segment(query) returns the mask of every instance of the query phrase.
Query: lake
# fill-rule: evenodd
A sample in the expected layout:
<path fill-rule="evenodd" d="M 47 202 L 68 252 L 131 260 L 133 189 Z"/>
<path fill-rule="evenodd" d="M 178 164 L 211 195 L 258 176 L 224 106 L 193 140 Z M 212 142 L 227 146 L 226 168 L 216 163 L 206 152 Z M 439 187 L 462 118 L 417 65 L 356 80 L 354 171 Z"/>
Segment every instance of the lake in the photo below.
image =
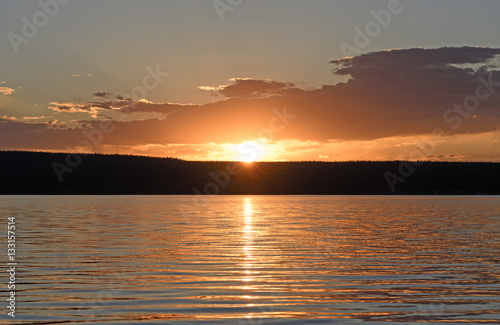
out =
<path fill-rule="evenodd" d="M 6 303 L 8 275 L 2 274 L 4 303 L 0 322 L 8 321 L 19 324 L 135 324 L 139 322 L 150 324 L 398 324 L 416 323 L 443 324 L 500 324 L 500 197 L 468 197 L 416 196 L 406 197 L 346 196 L 4 196 L 0 198 L 0 208 L 6 230 L 9 217 L 15 216 L 16 236 L 16 318 L 9 317 Z M 4 265 L 7 265 L 7 245 L 4 239 Z"/>

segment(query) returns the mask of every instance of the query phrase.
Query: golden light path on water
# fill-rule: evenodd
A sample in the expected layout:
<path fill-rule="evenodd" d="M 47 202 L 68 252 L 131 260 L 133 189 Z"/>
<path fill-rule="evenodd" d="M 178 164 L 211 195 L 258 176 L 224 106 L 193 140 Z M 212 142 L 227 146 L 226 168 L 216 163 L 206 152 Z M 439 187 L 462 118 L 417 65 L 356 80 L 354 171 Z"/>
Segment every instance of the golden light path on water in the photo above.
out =
<path fill-rule="evenodd" d="M 243 298 L 249 299 L 249 301 L 252 301 L 253 286 L 250 283 L 255 280 L 252 275 L 253 270 L 253 258 L 252 254 L 253 246 L 253 231 L 252 227 L 253 215 L 253 207 L 252 203 L 251 198 L 244 198 L 243 208 L 244 220 L 243 239 L 244 243 L 243 250 L 243 261 L 244 275 L 242 280 L 244 283 L 248 283 L 248 285 L 243 286 L 243 289 L 249 291 L 249 295 L 243 295 Z M 249 302 L 245 305 L 249 307 L 254 307 L 254 304 Z M 245 315 L 246 318 L 252 318 L 252 315 Z"/>

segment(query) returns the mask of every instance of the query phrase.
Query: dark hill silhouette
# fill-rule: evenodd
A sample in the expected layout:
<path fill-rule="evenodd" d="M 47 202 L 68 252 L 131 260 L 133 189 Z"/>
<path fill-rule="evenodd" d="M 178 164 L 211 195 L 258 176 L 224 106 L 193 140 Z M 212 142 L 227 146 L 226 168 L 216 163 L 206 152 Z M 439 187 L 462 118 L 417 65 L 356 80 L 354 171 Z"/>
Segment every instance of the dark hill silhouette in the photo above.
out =
<path fill-rule="evenodd" d="M 250 164 L 227 162 L 195 162 L 169 158 L 157 158 L 138 156 L 93 154 L 84 156 L 79 164 L 73 163 L 73 167 L 69 167 L 66 161 L 68 155 L 64 153 L 55 153 L 4 151 L 0 153 L 0 194 L 200 194 L 383 194 L 500 194 L 500 163 L 426 162 L 415 168 L 415 172 L 404 181 L 396 184 L 393 193 L 383 175 L 388 171 L 398 176 L 399 161 L 385 162 L 263 162 Z M 59 167 L 59 172 L 65 168 L 66 172 L 61 174 L 61 183 L 54 170 L 54 164 Z"/>

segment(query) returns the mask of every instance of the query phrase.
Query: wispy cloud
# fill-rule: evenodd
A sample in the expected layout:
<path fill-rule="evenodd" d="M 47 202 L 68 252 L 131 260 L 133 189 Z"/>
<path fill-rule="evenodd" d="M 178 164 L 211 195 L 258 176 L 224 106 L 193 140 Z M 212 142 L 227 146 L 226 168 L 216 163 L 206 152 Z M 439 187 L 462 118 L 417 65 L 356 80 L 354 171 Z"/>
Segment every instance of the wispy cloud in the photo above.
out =
<path fill-rule="evenodd" d="M 16 117 L 12 116 L 8 117 L 10 116 L 0 116 L 0 122 L 5 121 L 15 121 L 16 119 Z"/>
<path fill-rule="evenodd" d="M 71 73 L 71 77 L 78 78 L 79 78 L 83 75 L 77 73 L 73 73 L 72 75 Z M 85 76 L 90 78 L 92 75 L 91 73 L 85 73 Z"/>
<path fill-rule="evenodd" d="M 4 95 L 8 95 L 12 94 L 15 90 L 11 88 L 7 87 L 0 87 L 0 93 L 2 93 Z"/>
<path fill-rule="evenodd" d="M 93 95 L 93 97 L 98 98 L 109 98 L 112 94 L 108 92 L 95 92 Z"/>
<path fill-rule="evenodd" d="M 39 116 L 31 117 L 25 116 L 27 117 L 23 117 L 23 120 L 28 122 L 34 120 L 34 121 L 44 119 L 47 117 L 43 116 Z"/>

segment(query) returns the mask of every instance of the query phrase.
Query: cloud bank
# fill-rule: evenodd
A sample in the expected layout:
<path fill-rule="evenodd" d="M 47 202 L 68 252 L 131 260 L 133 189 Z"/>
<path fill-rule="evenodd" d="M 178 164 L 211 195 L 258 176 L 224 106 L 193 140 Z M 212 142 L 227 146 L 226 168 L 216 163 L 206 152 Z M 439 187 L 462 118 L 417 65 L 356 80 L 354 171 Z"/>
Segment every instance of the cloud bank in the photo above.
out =
<path fill-rule="evenodd" d="M 329 144 L 343 141 L 358 142 L 427 135 L 437 128 L 443 129 L 448 137 L 466 134 L 481 134 L 498 131 L 500 123 L 500 74 L 498 61 L 500 49 L 467 47 L 447 48 L 435 49 L 416 48 L 375 52 L 331 61 L 334 74 L 350 76 L 348 82 L 307 90 L 301 89 L 291 82 L 242 78 L 230 79 L 231 84 L 200 87 L 226 99 L 203 105 L 189 105 L 135 101 L 103 91 L 94 93 L 95 102 L 71 103 L 51 102 L 50 109 L 62 116 L 78 113 L 90 114 L 90 121 L 79 126 L 89 128 L 96 127 L 99 118 L 112 119 L 115 127 L 113 132 L 105 137 L 103 144 L 111 148 L 138 146 L 198 145 L 212 143 L 235 143 L 257 138 L 273 119 L 273 109 L 284 110 L 296 116 L 285 128 L 273 134 L 272 142 L 289 140 Z M 77 143 L 81 136 L 81 129 L 61 130 L 42 123 L 26 123 L 4 119 L 0 125 L 0 141 L 2 145 L 36 148 L 60 148 Z M 479 94 L 482 98 L 472 112 L 459 107 L 466 100 Z M 324 157 L 336 156 L 330 152 L 317 155 Z M 140 119 L 130 119 L 135 113 Z"/>

